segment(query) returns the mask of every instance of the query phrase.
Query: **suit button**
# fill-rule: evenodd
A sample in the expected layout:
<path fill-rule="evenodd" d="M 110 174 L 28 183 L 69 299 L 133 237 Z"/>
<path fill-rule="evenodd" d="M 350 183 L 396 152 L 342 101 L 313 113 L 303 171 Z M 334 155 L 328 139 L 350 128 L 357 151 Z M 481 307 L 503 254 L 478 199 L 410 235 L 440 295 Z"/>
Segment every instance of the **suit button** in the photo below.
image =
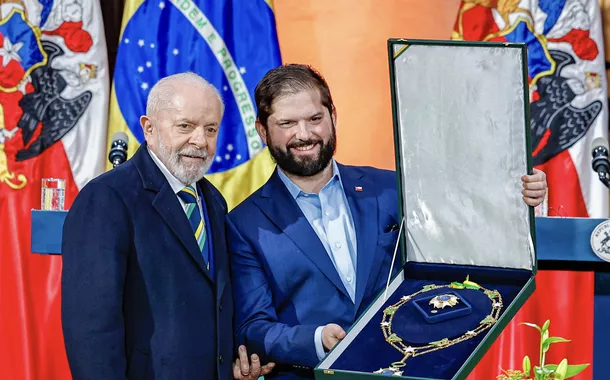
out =
<path fill-rule="evenodd" d="M 219 357 L 219 363 L 222 364 L 223 364 L 223 357 L 221 354 Z"/>
<path fill-rule="evenodd" d="M 223 307 L 221 303 L 219 306 L 219 311 L 222 311 L 223 309 Z"/>

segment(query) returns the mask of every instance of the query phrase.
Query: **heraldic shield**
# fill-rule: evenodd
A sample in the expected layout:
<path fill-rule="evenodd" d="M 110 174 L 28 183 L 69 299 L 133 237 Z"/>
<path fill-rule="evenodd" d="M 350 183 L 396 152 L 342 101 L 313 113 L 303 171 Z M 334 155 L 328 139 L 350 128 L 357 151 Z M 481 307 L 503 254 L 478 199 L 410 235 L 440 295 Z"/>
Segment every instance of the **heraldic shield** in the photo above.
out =
<path fill-rule="evenodd" d="M 0 55 L 2 62 L 0 69 L 0 181 L 13 189 L 21 189 L 26 185 L 27 179 L 24 175 L 15 173 L 10 169 L 17 162 L 36 157 L 59 140 L 74 127 L 87 108 L 92 98 L 92 92 L 80 90 L 82 83 L 77 83 L 65 76 L 70 72 L 52 66 L 53 60 L 65 54 L 64 48 L 52 41 L 42 39 L 45 32 L 28 20 L 25 7 L 15 7 L 6 15 L 0 15 Z M 10 149 L 7 143 L 15 137 L 18 131 L 21 131 L 22 145 L 12 141 Z M 71 86 L 72 98 L 67 98 L 62 95 L 67 86 Z"/>
<path fill-rule="evenodd" d="M 28 22 L 22 9 L 13 9 L 8 15 L 0 20 L 0 38 L 3 42 L 0 51 L 2 62 L 0 66 L 0 92 L 10 100 L 0 102 L 0 183 L 5 183 L 13 189 L 19 189 L 24 187 L 27 181 L 24 175 L 12 173 L 9 169 L 9 162 L 5 148 L 5 142 L 13 138 L 18 129 L 7 129 L 5 123 L 5 115 L 12 111 L 10 99 L 16 97 L 9 95 L 18 91 L 24 93 L 28 78 L 34 70 L 47 64 L 48 57 L 42 45 L 40 30 Z"/>

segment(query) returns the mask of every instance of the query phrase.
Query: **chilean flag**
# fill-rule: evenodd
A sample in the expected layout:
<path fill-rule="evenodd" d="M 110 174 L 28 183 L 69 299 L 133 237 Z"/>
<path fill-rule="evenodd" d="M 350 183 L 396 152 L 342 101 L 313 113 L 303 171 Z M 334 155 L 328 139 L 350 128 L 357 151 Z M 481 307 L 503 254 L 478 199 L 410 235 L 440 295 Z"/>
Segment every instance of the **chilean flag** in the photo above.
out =
<path fill-rule="evenodd" d="M 60 307 L 61 257 L 35 254 L 31 250 L 31 209 L 41 209 L 41 178 L 58 178 L 66 180 L 65 207 L 69 208 L 79 189 L 104 170 L 104 163 L 109 89 L 106 49 L 101 10 L 97 1 L 72 2 L 53 0 L 41 0 L 37 2 L 11 2 L 2 4 L 0 16 L 0 309 L 0 372 L 3 379 L 71 379 L 63 342 Z"/>
<path fill-rule="evenodd" d="M 451 38 L 462 40 L 526 42 L 528 50 L 532 154 L 534 165 L 546 173 L 548 185 L 548 216 L 608 218 L 608 192 L 591 169 L 590 145 L 596 137 L 608 137 L 607 95 L 601 19 L 597 0 L 523 0 L 506 2 L 499 7 L 499 1 L 489 2 L 485 5 L 470 1 L 461 1 Z M 471 375 L 469 379 L 488 379 L 499 375 L 502 369 L 521 369 L 522 357 L 538 358 L 539 333 L 535 330 L 522 326 L 518 322 L 529 322 L 541 325 L 550 318 L 552 334 L 573 340 L 570 344 L 554 345 L 547 355 L 547 363 L 557 363 L 566 356 L 571 364 L 593 362 L 593 273 L 541 271 L 536 277 L 537 289 Z M 592 372 L 589 367 L 579 378 L 592 379 Z M 539 364 L 537 359 L 532 359 L 532 367 Z"/>

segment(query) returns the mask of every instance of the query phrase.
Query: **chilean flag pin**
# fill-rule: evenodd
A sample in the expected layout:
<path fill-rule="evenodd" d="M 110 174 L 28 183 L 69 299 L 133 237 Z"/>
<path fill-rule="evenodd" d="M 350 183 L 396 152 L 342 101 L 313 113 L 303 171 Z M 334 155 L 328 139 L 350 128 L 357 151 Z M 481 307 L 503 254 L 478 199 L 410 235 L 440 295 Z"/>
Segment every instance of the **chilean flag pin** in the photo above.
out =
<path fill-rule="evenodd" d="M 362 192 L 363 190 L 364 189 L 360 186 L 355 186 L 355 191 L 358 192 Z"/>

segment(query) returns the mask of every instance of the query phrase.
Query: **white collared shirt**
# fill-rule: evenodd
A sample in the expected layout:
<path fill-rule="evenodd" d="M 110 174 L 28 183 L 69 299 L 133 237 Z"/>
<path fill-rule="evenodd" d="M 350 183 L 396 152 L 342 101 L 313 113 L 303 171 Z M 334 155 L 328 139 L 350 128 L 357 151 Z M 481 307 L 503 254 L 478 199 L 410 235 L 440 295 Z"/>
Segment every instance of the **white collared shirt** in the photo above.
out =
<path fill-rule="evenodd" d="M 303 192 L 278 166 L 278 175 L 292 196 L 296 201 L 299 207 L 324 246 L 352 301 L 355 302 L 357 257 L 357 239 L 354 226 L 353 218 L 343 186 L 340 173 L 336 161 L 332 160 L 333 175 L 326 185 L 316 194 Z M 325 355 L 324 347 L 322 341 L 322 331 L 325 326 L 318 326 L 314 334 L 314 342 L 318 359 L 322 360 Z"/>

